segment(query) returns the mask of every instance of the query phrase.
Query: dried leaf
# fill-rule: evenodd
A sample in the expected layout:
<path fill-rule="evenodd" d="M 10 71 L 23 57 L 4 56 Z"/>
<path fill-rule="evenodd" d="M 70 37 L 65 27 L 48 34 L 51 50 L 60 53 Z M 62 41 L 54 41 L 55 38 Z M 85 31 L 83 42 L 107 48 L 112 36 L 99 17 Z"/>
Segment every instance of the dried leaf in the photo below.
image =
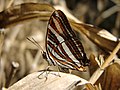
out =
<path fill-rule="evenodd" d="M 89 68 L 90 72 L 90 76 L 91 75 L 95 72 L 98 67 L 99 67 L 94 55 L 95 54 L 90 54 L 89 60 L 91 61 Z"/>
<path fill-rule="evenodd" d="M 92 84 L 88 83 L 87 85 L 86 83 L 86 89 L 89 90 L 95 90 L 94 86 Z"/>
<path fill-rule="evenodd" d="M 105 71 L 101 77 L 99 79 L 96 84 L 101 83 L 102 89 L 105 90 L 119 90 L 120 88 L 120 65 L 117 63 L 113 63 L 115 64 L 110 65 Z"/>
<path fill-rule="evenodd" d="M 76 82 L 76 83 L 80 81 L 79 85 L 83 85 L 89 82 L 87 82 L 87 81 L 77 76 L 70 74 L 63 73 L 59 72 L 52 72 L 52 71 L 48 74 L 47 75 L 45 71 L 41 76 L 40 74 L 43 72 L 36 72 L 29 75 L 19 81 L 7 89 L 10 90 L 22 90 L 20 89 L 25 90 L 63 90 L 67 89 L 73 85 L 74 87 L 73 83 Z M 47 76 L 47 81 L 46 78 L 46 74 Z M 39 79 L 38 77 L 39 76 Z"/>
<path fill-rule="evenodd" d="M 48 20 L 51 14 L 54 10 L 54 8 L 48 4 L 43 3 L 45 4 L 33 3 L 24 3 L 26 4 L 22 4 L 11 7 L 1 12 L 0 13 L 0 23 L 1 21 L 0 26 L 0 28 L 5 28 L 12 25 L 25 21 L 33 19 L 37 18 L 35 19 L 40 18 L 42 20 Z"/>
<path fill-rule="evenodd" d="M 86 90 L 102 90 L 100 84 L 99 86 L 95 85 L 95 86 L 89 83 L 87 83 L 86 86 Z"/>
<path fill-rule="evenodd" d="M 85 35 L 94 43 L 107 52 L 112 51 L 113 51 L 113 50 L 116 46 L 118 43 L 117 39 L 118 40 L 115 36 L 114 36 L 105 30 L 103 29 L 101 29 L 97 27 L 90 25 L 79 23 L 71 22 L 72 25 L 75 30 L 80 31 Z M 120 56 L 120 49 L 118 53 Z"/>

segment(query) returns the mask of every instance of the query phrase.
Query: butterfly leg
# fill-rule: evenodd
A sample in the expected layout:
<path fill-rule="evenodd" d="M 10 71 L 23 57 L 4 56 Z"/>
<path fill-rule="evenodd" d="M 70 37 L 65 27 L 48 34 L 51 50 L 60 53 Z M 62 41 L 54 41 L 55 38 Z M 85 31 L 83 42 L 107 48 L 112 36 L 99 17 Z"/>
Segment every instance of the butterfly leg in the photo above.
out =
<path fill-rule="evenodd" d="M 46 78 L 45 81 L 47 81 L 48 74 L 50 74 L 61 77 L 58 71 L 58 75 L 55 73 L 50 72 L 54 70 L 50 70 L 50 67 L 52 66 L 47 66 L 47 67 L 44 71 L 43 69 L 41 73 L 38 77 L 39 79 Z M 45 77 L 40 77 L 43 75 Z M 45 72 L 45 76 L 44 74 Z"/>
<path fill-rule="evenodd" d="M 45 82 L 47 79 L 47 77 L 50 72 L 51 71 L 53 71 L 49 69 L 50 67 L 51 66 L 46 66 L 48 67 L 44 70 L 42 70 L 42 73 L 37 77 L 40 79 L 44 78 L 45 76 L 46 80 L 45 78 Z M 46 74 L 45 73 L 44 77 L 42 77 L 41 77 L 45 72 Z"/>
<path fill-rule="evenodd" d="M 58 74 L 52 73 L 50 74 L 54 74 L 53 75 L 61 77 L 59 71 L 60 73 L 60 68 L 61 67 L 57 66 L 57 70 Z"/>

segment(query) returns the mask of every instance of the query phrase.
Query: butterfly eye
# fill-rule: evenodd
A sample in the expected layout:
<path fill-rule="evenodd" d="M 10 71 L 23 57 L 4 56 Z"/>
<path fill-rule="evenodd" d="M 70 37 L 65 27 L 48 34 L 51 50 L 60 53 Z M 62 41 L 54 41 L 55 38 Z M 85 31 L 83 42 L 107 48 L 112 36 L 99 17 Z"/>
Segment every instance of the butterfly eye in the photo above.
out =
<path fill-rule="evenodd" d="M 46 59 L 47 60 L 46 52 L 43 52 L 42 55 L 43 59 Z"/>
<path fill-rule="evenodd" d="M 90 64 L 90 60 L 86 59 L 88 60 L 83 60 L 83 66 L 89 66 Z"/>

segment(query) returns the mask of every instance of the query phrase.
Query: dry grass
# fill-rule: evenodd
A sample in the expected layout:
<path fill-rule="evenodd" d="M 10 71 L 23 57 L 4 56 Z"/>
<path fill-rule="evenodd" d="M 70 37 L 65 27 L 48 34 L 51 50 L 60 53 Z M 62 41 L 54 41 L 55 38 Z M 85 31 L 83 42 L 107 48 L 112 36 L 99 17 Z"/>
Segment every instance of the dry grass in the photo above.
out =
<path fill-rule="evenodd" d="M 107 30 L 99 28 L 94 26 L 95 25 L 102 26 L 99 24 L 102 24 L 104 20 L 105 21 L 107 17 L 110 17 L 113 13 L 117 12 L 117 19 L 115 19 L 116 24 L 115 22 L 114 28 L 110 30 L 117 36 L 119 36 L 120 22 L 119 17 L 120 19 L 119 12 L 120 8 L 118 7 L 120 3 L 116 2 L 114 6 L 109 9 L 104 9 L 107 5 L 106 1 L 98 0 L 97 8 L 92 11 L 87 7 L 92 5 L 89 0 L 88 2 L 90 3 L 81 2 L 79 3 L 75 9 L 76 10 L 70 11 L 76 13 L 73 15 L 79 16 L 78 19 L 74 16 L 68 12 L 68 8 L 66 8 L 65 2 L 59 1 L 56 0 L 57 5 L 59 3 L 61 4 L 54 7 L 47 2 L 48 3 L 44 2 L 40 3 L 36 0 L 31 1 L 37 3 L 32 3 L 31 4 L 29 0 L 9 0 L 3 1 L 5 0 L 0 0 L 0 7 L 1 11 L 0 16 L 0 68 L 0 89 L 5 88 L 9 88 L 9 90 L 11 90 L 10 86 L 14 88 L 11 89 L 14 89 L 17 87 L 12 84 L 16 84 L 18 88 L 23 89 L 27 86 L 31 85 L 31 88 L 25 88 L 28 89 L 32 89 L 36 84 L 36 89 L 41 89 L 39 88 L 45 89 L 47 84 L 48 89 L 52 85 L 53 89 L 54 89 L 54 85 L 57 87 L 56 88 L 60 90 L 59 84 L 61 85 L 60 81 L 64 80 L 62 84 L 69 84 L 68 86 L 72 88 L 74 88 L 71 86 L 75 84 L 80 80 L 75 79 L 78 78 L 82 81 L 78 84 L 85 82 L 86 86 L 86 90 L 118 90 L 120 87 L 120 61 L 118 57 L 120 57 L 120 46 L 119 39 L 114 36 L 107 31 Z M 37 47 L 30 42 L 27 38 L 27 37 L 31 38 L 32 37 L 40 44 L 44 51 L 45 49 L 45 36 L 47 28 L 47 21 L 48 21 L 51 14 L 55 9 L 55 8 L 60 9 L 64 12 L 69 19 L 69 21 L 73 29 L 80 35 L 81 41 L 83 44 L 86 52 L 91 62 L 91 64 L 88 68 L 88 72 L 82 72 L 74 71 L 66 76 L 62 77 L 63 73 L 61 73 L 61 76 L 59 80 L 58 77 L 54 76 L 54 79 L 50 79 L 55 84 L 50 83 L 45 84 L 39 84 L 42 86 L 39 86 L 38 82 L 41 83 L 45 82 L 41 80 L 40 80 L 35 76 L 33 72 L 34 72 L 45 69 L 48 65 L 46 61 L 42 58 L 42 53 L 41 55 L 42 50 Z M 65 81 L 67 78 L 68 82 L 70 78 L 68 80 L 67 76 L 70 77 L 74 80 L 66 83 Z M 85 24 L 86 20 L 89 20 L 89 23 L 92 22 L 92 24 Z M 24 87 L 18 86 L 20 83 L 24 84 Z M 53 70 L 57 71 L 56 67 L 52 67 Z M 77 87 L 77 89 L 81 89 L 81 85 Z M 26 84 L 22 83 L 23 78 L 24 80 Z M 31 75 L 31 76 L 24 78 L 27 75 Z M 16 83 L 18 80 L 22 80 L 20 82 Z M 89 16 L 89 19 L 84 16 Z M 49 79 L 50 77 L 48 77 L 48 82 L 50 82 Z M 72 76 L 72 74 L 76 75 L 77 76 Z M 85 78 L 88 81 L 84 81 Z M 34 80 L 39 80 L 35 82 L 34 82 Z M 33 80 L 31 83 L 30 79 Z M 22 3 L 27 3 L 25 4 L 20 4 Z M 108 2 L 110 1 L 105 0 Z M 85 17 L 80 17 L 83 16 Z M 71 88 L 66 88 L 69 89 Z"/>

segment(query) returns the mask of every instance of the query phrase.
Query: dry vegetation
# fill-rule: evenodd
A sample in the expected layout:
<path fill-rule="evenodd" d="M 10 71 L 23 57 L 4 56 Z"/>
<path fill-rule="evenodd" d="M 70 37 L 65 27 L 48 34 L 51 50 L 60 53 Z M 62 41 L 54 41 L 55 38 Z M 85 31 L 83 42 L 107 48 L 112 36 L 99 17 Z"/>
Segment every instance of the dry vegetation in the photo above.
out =
<path fill-rule="evenodd" d="M 15 89 L 24 90 L 60 90 L 69 89 L 67 90 L 73 89 L 80 90 L 84 88 L 86 90 L 120 90 L 120 58 L 119 60 L 120 54 L 120 38 L 119 40 L 120 34 L 120 0 L 80 0 L 78 3 L 77 0 L 43 0 L 32 0 L 32 2 L 29 0 L 0 0 L 0 58 L 0 89 L 17 90 Z M 72 27 L 76 32 L 84 46 L 88 58 L 90 59 L 91 63 L 86 72 L 71 71 L 71 73 L 53 72 L 54 71 L 48 72 L 43 73 L 39 70 L 44 70 L 48 65 L 46 61 L 42 58 L 41 49 L 37 47 L 28 40 L 27 41 L 27 37 L 31 38 L 32 36 L 40 44 L 43 49 L 45 49 L 45 36 L 47 28 L 47 22 L 50 16 L 55 9 L 61 9 L 66 15 L 69 19 L 69 21 Z M 56 67 L 51 67 L 52 70 L 57 71 Z M 39 76 L 42 73 L 40 77 Z"/>

